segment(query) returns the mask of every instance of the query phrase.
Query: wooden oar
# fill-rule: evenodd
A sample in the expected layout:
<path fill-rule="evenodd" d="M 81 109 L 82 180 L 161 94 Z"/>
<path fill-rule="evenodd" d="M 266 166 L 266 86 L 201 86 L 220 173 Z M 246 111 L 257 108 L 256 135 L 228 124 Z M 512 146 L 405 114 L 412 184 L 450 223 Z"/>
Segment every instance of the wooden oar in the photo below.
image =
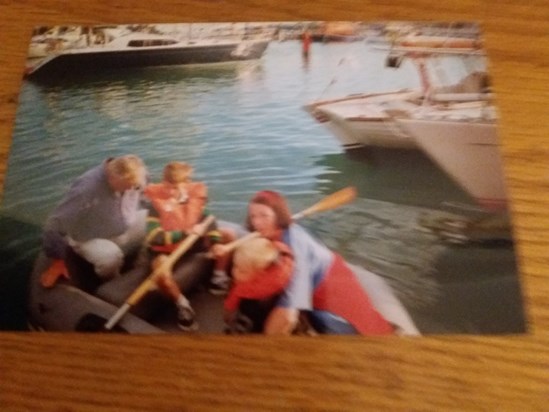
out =
<path fill-rule="evenodd" d="M 163 260 L 161 264 L 143 281 L 127 299 L 125 302 L 117 311 L 106 323 L 104 327 L 105 330 L 111 330 L 130 309 L 138 303 L 145 294 L 149 292 L 156 283 L 157 278 L 164 273 L 171 271 L 173 266 L 180 257 L 204 234 L 215 218 L 213 215 L 209 215 L 199 226 L 199 230 L 187 236 L 167 258 Z"/>
<path fill-rule="evenodd" d="M 293 215 L 291 220 L 295 221 L 320 212 L 331 210 L 352 202 L 357 197 L 357 192 L 355 188 L 351 186 L 349 186 L 325 197 L 321 200 L 313 205 Z M 248 240 L 260 236 L 260 232 L 252 232 L 242 237 L 224 245 L 223 246 L 223 250 L 227 253 L 233 250 Z"/>
<path fill-rule="evenodd" d="M 331 194 L 327 196 L 315 204 L 304 210 L 293 215 L 292 218 L 293 220 L 297 220 L 311 215 L 317 213 L 337 208 L 341 206 L 349 203 L 355 199 L 357 195 L 357 192 L 355 188 L 351 186 L 345 188 Z"/>

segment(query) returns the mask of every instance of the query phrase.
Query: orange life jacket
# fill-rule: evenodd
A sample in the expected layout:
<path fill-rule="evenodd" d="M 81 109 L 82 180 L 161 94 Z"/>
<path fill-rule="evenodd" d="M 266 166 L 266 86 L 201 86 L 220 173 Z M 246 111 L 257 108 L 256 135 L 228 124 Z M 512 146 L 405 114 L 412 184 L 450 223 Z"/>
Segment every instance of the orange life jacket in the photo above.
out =
<path fill-rule="evenodd" d="M 201 220 L 207 199 L 207 186 L 201 182 L 192 182 L 186 184 L 187 198 L 183 200 L 177 199 L 173 196 L 173 190 L 171 186 L 163 182 L 156 184 L 151 184 L 146 187 L 144 193 L 150 199 L 155 210 L 158 213 L 162 229 L 169 231 L 178 230 L 186 232 L 190 231 L 194 225 Z"/>

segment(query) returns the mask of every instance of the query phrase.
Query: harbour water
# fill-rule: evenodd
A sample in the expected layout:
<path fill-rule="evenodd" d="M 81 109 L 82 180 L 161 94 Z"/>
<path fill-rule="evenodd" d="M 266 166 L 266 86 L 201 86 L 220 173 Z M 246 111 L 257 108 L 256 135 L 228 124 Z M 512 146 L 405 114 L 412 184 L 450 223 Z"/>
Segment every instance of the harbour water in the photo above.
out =
<path fill-rule="evenodd" d="M 261 60 L 253 62 L 147 69 L 53 80 L 44 84 L 23 81 L 2 204 L 2 255 L 0 328 L 24 329 L 24 306 L 28 273 L 38 249 L 40 226 L 76 176 L 110 156 L 134 152 L 147 162 L 152 180 L 160 180 L 163 165 L 170 160 L 188 161 L 195 167 L 195 179 L 205 181 L 209 188 L 209 211 L 226 221 L 243 222 L 247 201 L 256 190 L 271 189 L 285 193 L 294 212 L 312 204 L 325 195 L 351 184 L 358 188 L 359 198 L 349 206 L 303 221 L 303 225 L 352 263 L 358 264 L 384 277 L 393 287 L 423 333 L 518 333 L 526 330 L 516 260 L 512 244 L 455 246 L 443 243 L 432 233 L 421 230 L 418 218 L 444 211 L 467 214 L 482 214 L 467 195 L 419 151 L 377 151 L 351 156 L 343 152 L 335 138 L 301 109 L 304 104 L 317 99 L 368 91 L 387 91 L 420 85 L 415 68 L 406 61 L 398 70 L 384 68 L 385 53 L 368 48 L 363 42 L 313 44 L 308 60 L 303 59 L 299 41 L 272 42 Z"/>

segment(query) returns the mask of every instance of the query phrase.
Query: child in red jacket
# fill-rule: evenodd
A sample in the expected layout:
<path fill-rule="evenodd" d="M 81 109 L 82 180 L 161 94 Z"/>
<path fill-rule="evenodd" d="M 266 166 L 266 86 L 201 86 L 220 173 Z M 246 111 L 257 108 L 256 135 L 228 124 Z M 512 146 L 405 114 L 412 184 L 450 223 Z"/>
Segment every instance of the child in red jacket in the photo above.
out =
<path fill-rule="evenodd" d="M 149 218 L 149 224 L 147 241 L 151 250 L 160 253 L 171 253 L 179 242 L 183 240 L 204 217 L 208 194 L 208 190 L 205 183 L 192 180 L 193 168 L 187 163 L 174 161 L 167 164 L 164 169 L 162 182 L 148 185 L 143 193 L 149 198 L 158 217 Z M 224 269 L 226 262 L 220 258 L 216 263 L 213 275 L 210 281 L 210 291 L 215 294 L 226 294 L 229 285 L 230 279 Z"/>
<path fill-rule="evenodd" d="M 188 163 L 173 161 L 164 166 L 162 182 L 147 185 L 144 191 L 145 196 L 150 200 L 157 217 L 150 217 L 148 221 L 148 234 L 146 240 L 151 251 L 156 254 L 170 254 L 183 239 L 195 229 L 204 216 L 204 210 L 207 200 L 207 187 L 204 183 L 192 181 L 193 168 Z M 194 311 L 186 297 L 182 294 L 175 280 L 170 276 L 163 276 L 158 279 L 157 284 L 160 290 L 174 301 L 178 310 L 178 326 L 184 330 L 193 330 L 197 328 Z"/>
<path fill-rule="evenodd" d="M 267 301 L 279 295 L 289 283 L 293 267 L 293 257 L 289 248 L 281 242 L 271 241 L 265 238 L 255 238 L 247 241 L 237 248 L 233 255 L 233 265 L 232 270 L 233 284 L 224 303 L 224 318 L 229 327 L 235 322 L 238 309 L 243 300 Z"/>
<path fill-rule="evenodd" d="M 174 244 L 181 240 L 202 220 L 207 199 L 207 186 L 202 182 L 191 181 L 193 169 L 189 164 L 182 162 L 170 162 L 164 167 L 163 179 L 160 183 L 150 184 L 144 190 L 145 196 L 150 200 L 155 211 L 159 215 L 157 219 L 151 219 L 148 239 L 152 249 L 159 252 L 170 252 L 175 248 Z"/>

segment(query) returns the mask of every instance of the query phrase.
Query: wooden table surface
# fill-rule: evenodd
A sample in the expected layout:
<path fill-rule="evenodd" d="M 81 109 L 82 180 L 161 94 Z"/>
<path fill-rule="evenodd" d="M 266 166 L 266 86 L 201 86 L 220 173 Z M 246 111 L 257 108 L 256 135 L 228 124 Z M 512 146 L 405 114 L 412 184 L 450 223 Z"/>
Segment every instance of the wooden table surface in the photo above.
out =
<path fill-rule="evenodd" d="M 549 410 L 549 146 L 547 149 L 549 90 L 549 3 L 545 0 L 516 1 L 430 0 L 369 2 L 364 0 L 282 0 L 211 0 L 207 1 L 93 0 L 84 1 L 4 0 L 0 2 L 0 163 L 3 182 L 27 46 L 32 26 L 68 23 L 158 23 L 199 21 L 310 20 L 474 20 L 482 23 L 501 120 L 501 139 L 511 203 L 521 275 L 530 327 L 529 335 L 501 337 L 454 336 L 398 339 L 327 338 L 195 337 L 125 337 L 106 335 L 0 333 L 0 411 L 61 411 L 298 410 L 483 410 L 514 411 Z"/>

